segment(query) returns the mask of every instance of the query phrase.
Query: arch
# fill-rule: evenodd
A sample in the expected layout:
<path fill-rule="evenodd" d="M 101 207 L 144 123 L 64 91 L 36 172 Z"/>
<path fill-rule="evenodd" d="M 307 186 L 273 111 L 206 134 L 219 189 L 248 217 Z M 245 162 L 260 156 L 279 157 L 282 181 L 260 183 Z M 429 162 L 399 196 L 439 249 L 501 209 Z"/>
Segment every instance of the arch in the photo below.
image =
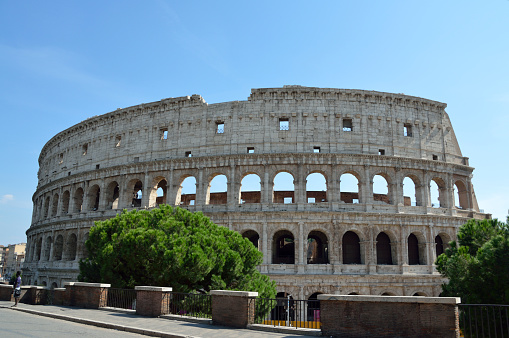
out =
<path fill-rule="evenodd" d="M 76 259 L 77 245 L 77 236 L 73 233 L 69 235 L 69 236 L 66 243 L 66 251 L 65 249 L 66 255 L 66 260 L 70 261 L 74 261 Z"/>
<path fill-rule="evenodd" d="M 215 174 L 209 182 L 207 189 L 206 200 L 206 204 L 210 204 L 214 205 L 221 204 L 227 204 L 228 186 L 228 180 L 225 174 Z"/>
<path fill-rule="evenodd" d="M 48 197 L 50 196 L 46 197 L 44 207 L 44 216 L 43 218 L 45 219 L 49 217 L 50 201 L 50 197 Z"/>
<path fill-rule="evenodd" d="M 153 206 L 157 206 L 162 204 L 166 204 L 167 202 L 168 183 L 166 179 L 162 177 L 157 177 L 153 185 L 153 189 L 151 193 L 149 205 Z"/>
<path fill-rule="evenodd" d="M 83 237 L 83 241 L 81 242 L 82 252 L 83 258 L 89 257 L 87 256 L 89 255 L 88 250 L 86 244 L 87 239 L 88 241 L 89 236 L 89 232 L 86 232 Z"/>
<path fill-rule="evenodd" d="M 55 193 L 53 196 L 52 201 L 52 205 L 51 216 L 54 217 L 57 215 L 58 207 L 59 197 L 58 193 Z"/>
<path fill-rule="evenodd" d="M 421 261 L 419 246 L 419 242 L 417 236 L 413 233 L 408 236 L 408 264 L 411 265 L 419 265 Z"/>
<path fill-rule="evenodd" d="M 347 295 L 359 295 L 359 293 L 355 292 L 351 292 Z"/>
<path fill-rule="evenodd" d="M 295 203 L 294 182 L 294 176 L 290 173 L 286 171 L 280 171 L 274 176 L 273 183 L 273 203 L 279 203 L 290 204 Z"/>
<path fill-rule="evenodd" d="M 393 263 L 391 245 L 391 241 L 388 235 L 384 232 L 380 232 L 377 236 L 376 241 L 376 246 L 377 264 L 382 265 L 392 265 Z"/>
<path fill-rule="evenodd" d="M 434 208 L 442 208 L 446 207 L 445 200 L 445 193 L 444 195 L 445 188 L 445 184 L 443 180 L 439 178 L 435 177 L 430 180 L 429 185 L 429 196 L 430 202 L 429 200 L 429 205 Z"/>
<path fill-rule="evenodd" d="M 343 236 L 342 240 L 342 244 L 343 264 L 361 264 L 362 260 L 361 261 L 360 241 L 359 237 L 355 232 L 351 231 L 347 231 Z"/>
<path fill-rule="evenodd" d="M 295 264 L 295 245 L 294 238 L 293 234 L 289 231 L 285 230 L 280 230 L 274 234 L 273 241 L 273 253 L 272 264 Z"/>
<path fill-rule="evenodd" d="M 256 231 L 252 230 L 247 230 L 242 233 L 242 237 L 245 238 L 247 238 L 259 251 L 259 241 L 260 237 L 258 233 Z"/>
<path fill-rule="evenodd" d="M 384 292 L 380 295 L 383 296 L 395 296 L 395 294 L 391 292 Z"/>
<path fill-rule="evenodd" d="M 196 178 L 193 176 L 184 176 L 181 181 L 178 189 L 176 198 L 175 205 L 195 205 L 196 199 Z"/>
<path fill-rule="evenodd" d="M 323 294 L 320 292 L 315 292 L 308 298 L 307 303 L 307 321 L 320 321 L 320 302 L 317 297 L 319 296 L 317 295 Z"/>
<path fill-rule="evenodd" d="M 53 289 L 58 288 L 58 284 L 55 282 L 52 283 L 50 288 Z"/>
<path fill-rule="evenodd" d="M 388 204 L 391 204 L 390 195 L 390 186 L 388 180 L 388 176 L 384 174 L 377 174 L 373 176 L 373 202 L 380 202 Z"/>
<path fill-rule="evenodd" d="M 73 212 L 74 212 L 78 213 L 82 211 L 83 205 L 84 190 L 80 187 L 78 188 L 77 188 L 73 197 L 74 205 Z"/>
<path fill-rule="evenodd" d="M 51 256 L 49 255 L 51 254 L 52 238 L 51 236 L 48 236 L 45 241 L 44 246 L 44 255 L 43 259 L 47 261 L 49 261 Z"/>
<path fill-rule="evenodd" d="M 36 261 L 40 261 L 41 257 L 42 243 L 42 237 L 41 237 L 37 240 L 36 245 L 36 249 L 34 253 L 35 255 L 35 257 L 34 257 Z"/>
<path fill-rule="evenodd" d="M 453 184 L 455 202 L 454 204 L 456 208 L 463 209 L 467 209 L 469 208 L 468 201 L 468 192 L 466 186 L 461 180 L 458 180 Z"/>
<path fill-rule="evenodd" d="M 351 203 L 355 204 L 361 202 L 360 195 L 360 181 L 359 177 L 360 177 L 357 173 L 353 172 L 345 172 L 340 177 L 340 198 L 342 202 L 347 203 Z"/>
<path fill-rule="evenodd" d="M 419 181 L 416 176 L 410 175 L 412 176 L 406 176 L 403 180 L 403 206 L 420 206 L 421 202 L 420 197 L 421 199 L 420 185 Z"/>
<path fill-rule="evenodd" d="M 327 236 L 323 232 L 319 231 L 311 231 L 308 236 L 307 241 L 307 264 L 329 264 L 328 251 L 328 243 Z"/>
<path fill-rule="evenodd" d="M 425 297 L 427 297 L 427 294 L 423 292 L 416 292 L 412 295 L 414 296 Z"/>
<path fill-rule="evenodd" d="M 444 244 L 444 242 L 441 236 L 439 235 L 438 234 L 435 238 L 435 243 L 436 257 L 437 257 L 443 253 L 444 253 L 445 249 Z"/>
<path fill-rule="evenodd" d="M 63 248 L 63 237 L 62 235 L 58 235 L 56 238 L 54 246 L 53 260 L 58 261 L 58 260 L 62 260 Z"/>
<path fill-rule="evenodd" d="M 127 185 L 131 188 L 127 190 L 130 191 L 130 197 L 131 207 L 139 208 L 141 205 L 143 193 L 143 184 L 140 179 L 135 179 L 130 181 L 129 185 Z"/>
<path fill-rule="evenodd" d="M 62 207 L 61 211 L 62 215 L 64 215 L 68 214 L 69 210 L 70 194 L 69 190 L 65 190 L 63 193 L 62 198 Z"/>
<path fill-rule="evenodd" d="M 306 203 L 318 203 L 327 202 L 327 181 L 324 174 L 317 172 L 313 172 L 306 177 Z"/>
<path fill-rule="evenodd" d="M 120 187 L 117 181 L 113 181 L 108 184 L 108 185 L 106 189 L 106 209 L 118 209 L 119 205 L 120 191 Z"/>
<path fill-rule="evenodd" d="M 100 193 L 100 188 L 97 184 L 92 186 L 89 190 L 88 197 L 88 206 L 89 210 L 93 211 L 97 211 L 99 209 Z"/>
<path fill-rule="evenodd" d="M 257 203 L 261 203 L 261 182 L 260 178 L 257 174 L 253 173 L 248 173 L 242 178 L 241 183 L 239 189 L 240 189 L 239 200 L 239 204 Z"/>
<path fill-rule="evenodd" d="M 295 303 L 293 300 L 293 296 L 286 292 L 278 292 L 276 295 L 276 306 L 271 310 L 271 314 L 270 319 L 278 321 L 283 321 L 288 319 L 288 313 L 290 316 L 289 320 L 295 320 Z"/>

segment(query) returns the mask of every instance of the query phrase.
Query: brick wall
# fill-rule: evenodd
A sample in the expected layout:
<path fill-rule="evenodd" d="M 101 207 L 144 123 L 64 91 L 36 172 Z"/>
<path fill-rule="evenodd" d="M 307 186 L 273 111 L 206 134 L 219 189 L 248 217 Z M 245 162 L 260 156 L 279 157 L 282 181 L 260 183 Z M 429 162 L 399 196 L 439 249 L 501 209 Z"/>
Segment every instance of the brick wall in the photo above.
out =
<path fill-rule="evenodd" d="M 212 300 L 212 320 L 214 324 L 235 327 L 243 328 L 252 323 L 254 316 L 254 302 L 249 300 L 258 296 L 258 292 L 231 291 L 217 290 L 211 290 Z"/>
<path fill-rule="evenodd" d="M 170 293 L 173 289 L 169 287 L 135 286 L 136 294 L 136 313 L 139 315 L 155 317 L 168 313 L 170 297 Z"/>
<path fill-rule="evenodd" d="M 91 283 L 73 282 L 68 282 L 70 283 L 65 283 L 65 287 L 70 289 L 70 305 L 79 307 L 88 308 L 92 308 L 96 309 L 100 307 L 105 307 L 107 303 L 107 295 L 110 284 Z"/>

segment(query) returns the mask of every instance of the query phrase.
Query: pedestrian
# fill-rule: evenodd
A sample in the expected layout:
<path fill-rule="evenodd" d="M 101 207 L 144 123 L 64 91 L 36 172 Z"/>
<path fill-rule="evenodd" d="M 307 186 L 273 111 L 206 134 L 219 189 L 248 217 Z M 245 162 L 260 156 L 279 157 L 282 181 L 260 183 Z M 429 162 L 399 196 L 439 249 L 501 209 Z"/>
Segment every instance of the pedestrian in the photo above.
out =
<path fill-rule="evenodd" d="M 21 293 L 21 272 L 19 271 L 17 271 L 16 277 L 15 281 L 13 285 L 13 296 L 14 294 L 15 303 L 12 307 L 16 307 L 19 301 L 19 300 Z"/>

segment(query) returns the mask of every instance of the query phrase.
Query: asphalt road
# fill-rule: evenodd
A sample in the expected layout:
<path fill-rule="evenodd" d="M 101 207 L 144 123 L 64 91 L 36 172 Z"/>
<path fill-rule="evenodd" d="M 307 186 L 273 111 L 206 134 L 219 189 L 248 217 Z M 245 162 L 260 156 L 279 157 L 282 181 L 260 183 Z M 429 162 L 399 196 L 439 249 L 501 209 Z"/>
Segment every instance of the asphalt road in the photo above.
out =
<path fill-rule="evenodd" d="M 7 309 L 0 308 L 0 337 L 7 337 L 11 338 L 24 337 L 52 337 L 95 337 L 99 338 L 122 337 L 146 337 L 146 336 L 115 330 L 102 328 L 50 318 Z"/>

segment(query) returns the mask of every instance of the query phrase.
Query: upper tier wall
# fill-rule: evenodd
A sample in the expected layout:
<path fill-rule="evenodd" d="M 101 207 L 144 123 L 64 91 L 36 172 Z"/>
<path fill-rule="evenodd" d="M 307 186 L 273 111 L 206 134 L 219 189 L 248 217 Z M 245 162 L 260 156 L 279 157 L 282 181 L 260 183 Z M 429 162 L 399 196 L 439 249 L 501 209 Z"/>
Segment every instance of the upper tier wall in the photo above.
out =
<path fill-rule="evenodd" d="M 130 163 L 184 157 L 190 153 L 194 157 L 246 153 L 250 147 L 257 153 L 300 153 L 313 152 L 316 147 L 323 153 L 356 154 L 378 154 L 382 151 L 386 156 L 393 156 L 435 160 L 464 165 L 468 165 L 468 159 L 462 156 L 450 121 L 444 110 L 446 105 L 442 103 L 405 95 L 356 90 L 314 88 L 294 86 L 285 86 L 284 88 L 254 89 L 247 101 L 236 101 L 209 105 L 198 95 L 163 100 L 122 109 L 88 119 L 56 135 L 43 147 L 39 159 L 39 186 L 59 178 L 90 170 Z M 288 130 L 281 130 L 280 120 L 288 120 Z M 219 125 L 224 123 L 224 132 L 218 132 Z"/>

